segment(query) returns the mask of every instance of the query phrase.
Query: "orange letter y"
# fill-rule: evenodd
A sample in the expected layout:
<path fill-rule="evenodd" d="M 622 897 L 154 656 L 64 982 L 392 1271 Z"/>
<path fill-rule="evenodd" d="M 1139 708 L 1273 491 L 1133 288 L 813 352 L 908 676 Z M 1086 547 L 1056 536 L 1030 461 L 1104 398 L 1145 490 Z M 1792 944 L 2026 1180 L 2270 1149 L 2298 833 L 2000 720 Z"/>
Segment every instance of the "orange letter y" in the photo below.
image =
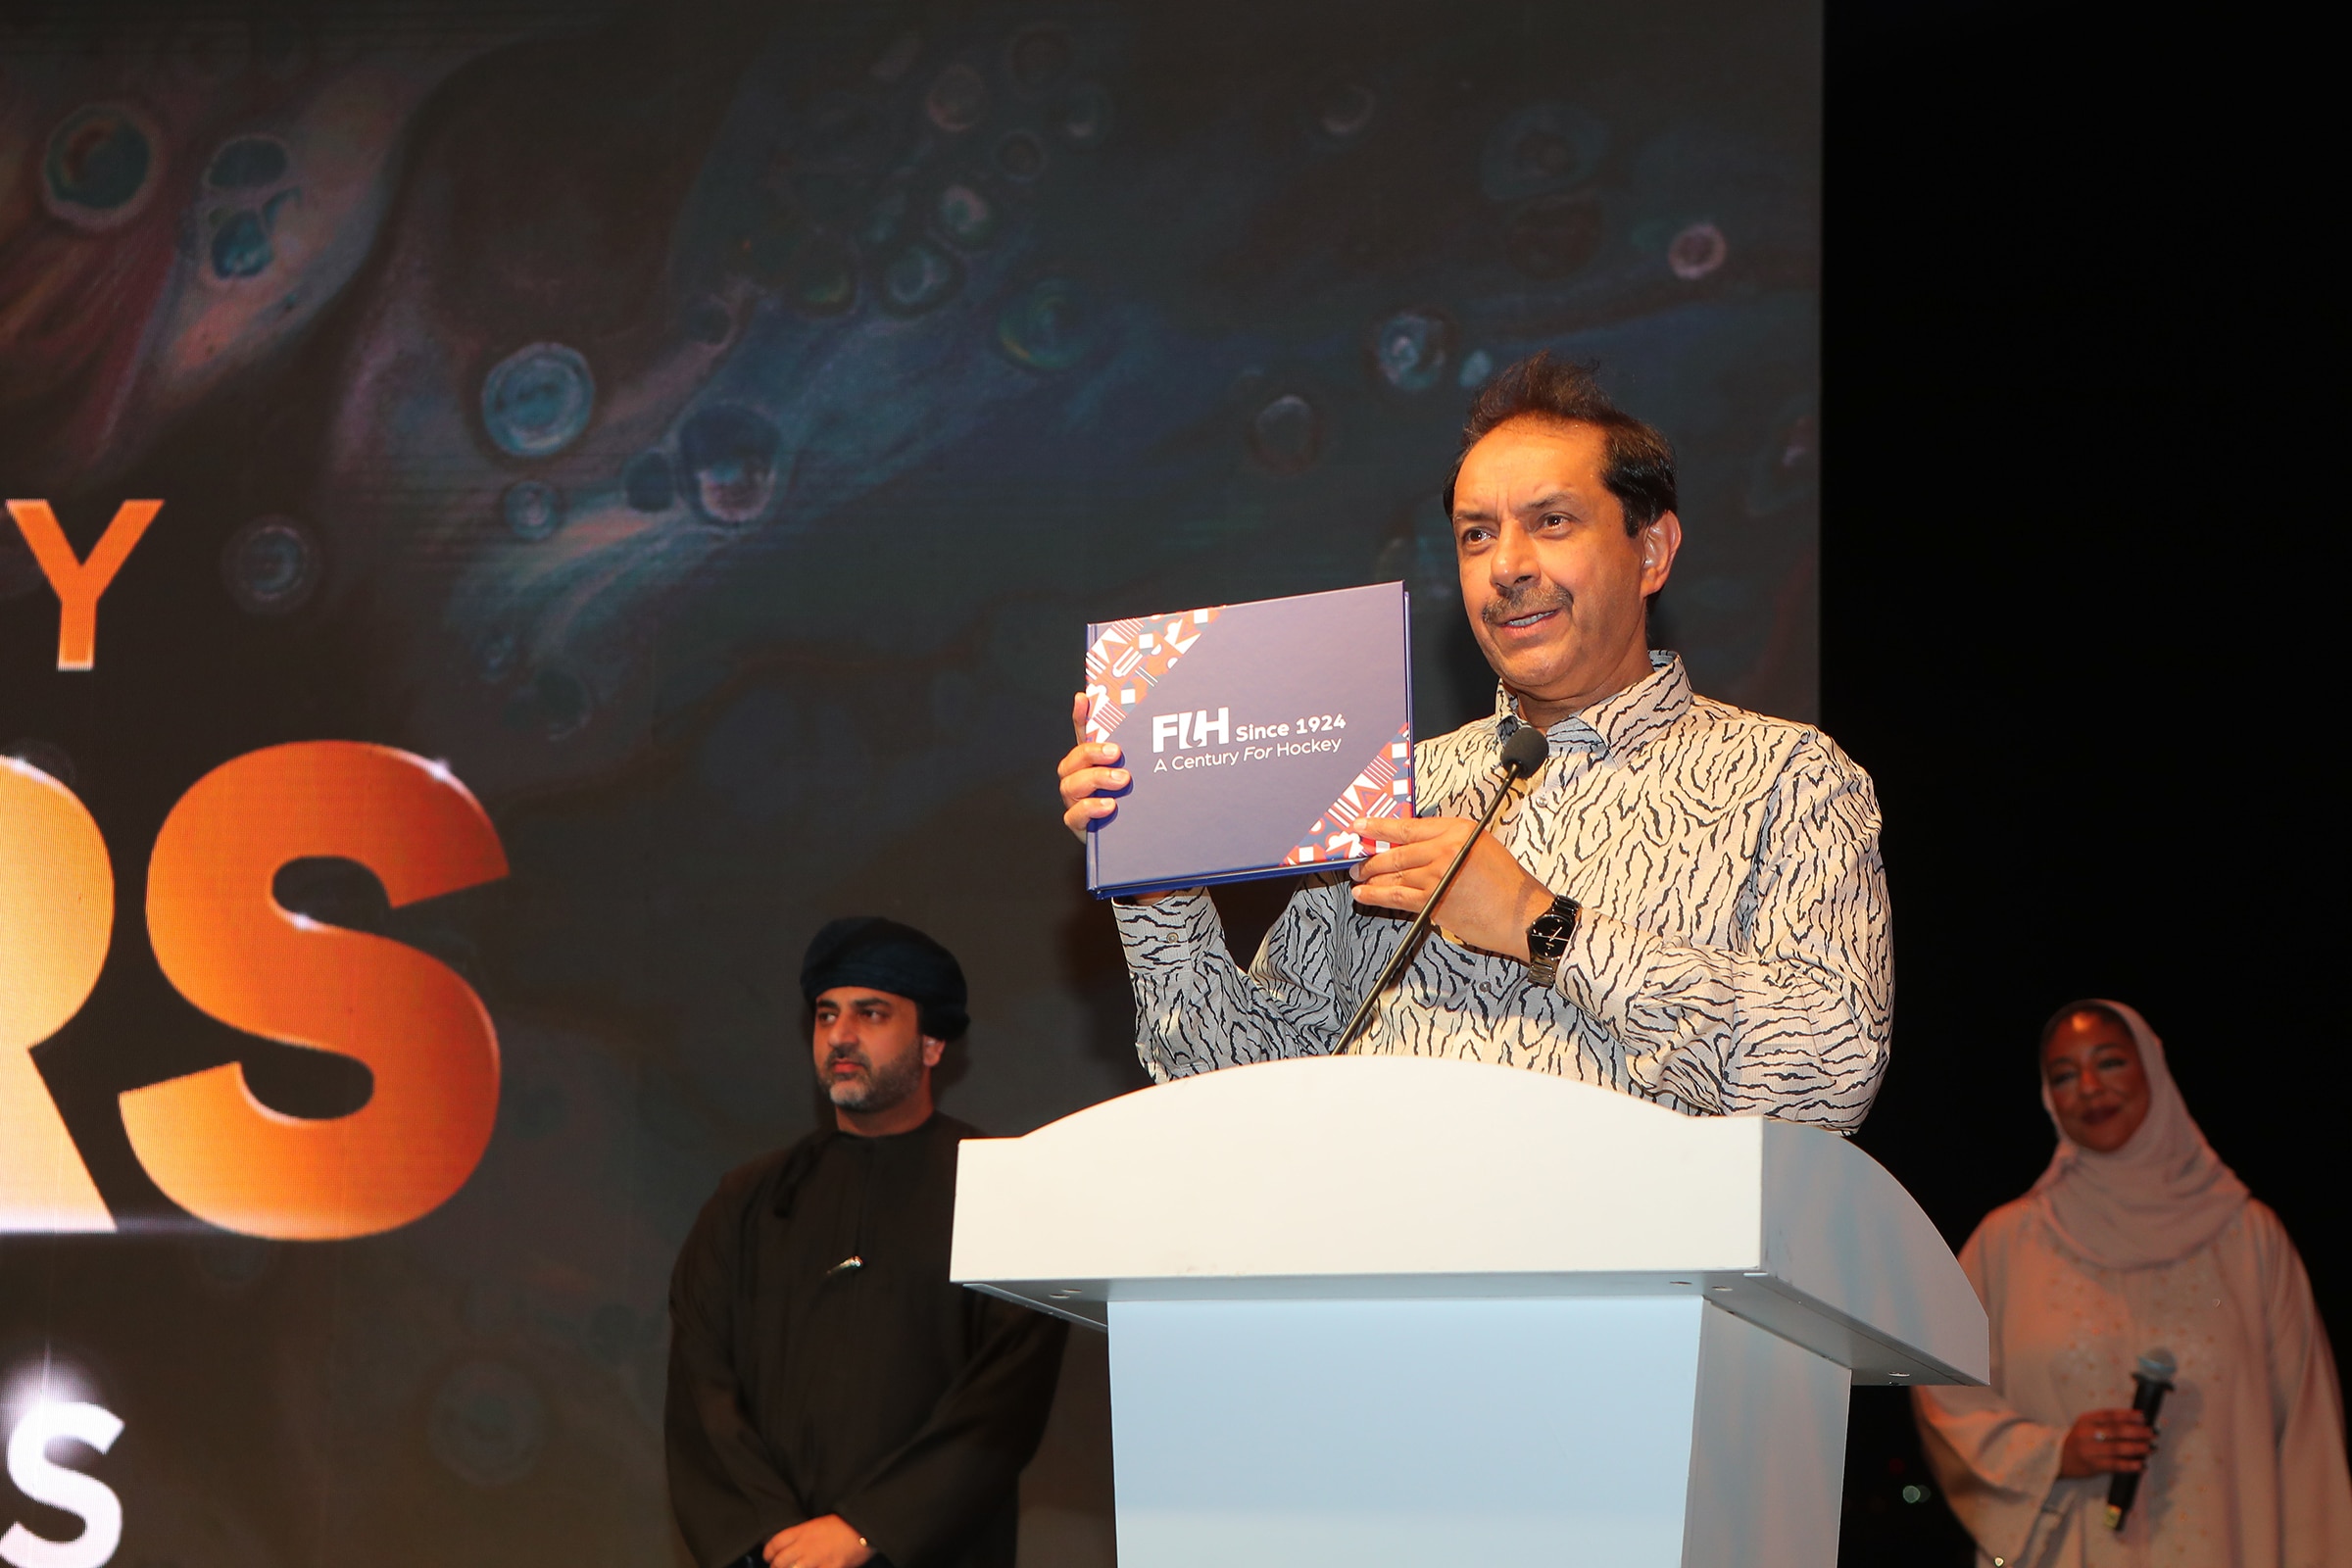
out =
<path fill-rule="evenodd" d="M 6 505 L 61 604 L 58 667 L 61 671 L 88 670 L 94 667 L 97 604 L 164 504 L 157 500 L 124 501 L 86 561 L 77 561 L 47 501 L 9 500 Z"/>

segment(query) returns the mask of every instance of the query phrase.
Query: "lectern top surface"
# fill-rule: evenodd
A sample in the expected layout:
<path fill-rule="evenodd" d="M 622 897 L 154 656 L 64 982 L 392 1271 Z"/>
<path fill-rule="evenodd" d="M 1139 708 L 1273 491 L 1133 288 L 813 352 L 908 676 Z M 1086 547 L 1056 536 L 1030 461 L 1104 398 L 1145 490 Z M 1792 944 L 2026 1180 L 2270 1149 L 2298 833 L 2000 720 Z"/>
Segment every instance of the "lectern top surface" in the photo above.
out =
<path fill-rule="evenodd" d="M 1982 1382 L 1986 1372 L 1984 1314 L 1938 1233 L 1887 1172 L 1834 1133 L 1757 1118 L 1692 1118 L 1603 1089 L 1524 1071 L 1446 1058 L 1301 1058 L 1223 1070 L 1122 1096 L 1015 1139 L 967 1141 L 962 1147 L 953 1271 L 956 1278 L 1098 1322 L 1101 1299 L 1338 1296 L 1617 1295 L 1694 1291 L 1805 1344 L 1773 1317 L 1804 1317 L 1820 1351 L 1854 1365 L 1855 1346 L 1878 1346 L 1888 1377 L 1907 1367 L 1916 1380 Z"/>

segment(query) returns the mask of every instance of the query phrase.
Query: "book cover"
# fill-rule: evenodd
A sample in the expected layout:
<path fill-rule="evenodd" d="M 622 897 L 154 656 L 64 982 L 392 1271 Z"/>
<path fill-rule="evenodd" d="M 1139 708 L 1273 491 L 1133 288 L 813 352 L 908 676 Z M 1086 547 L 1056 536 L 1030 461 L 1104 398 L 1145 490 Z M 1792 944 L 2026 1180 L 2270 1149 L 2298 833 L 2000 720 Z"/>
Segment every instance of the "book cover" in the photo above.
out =
<path fill-rule="evenodd" d="M 1085 677 L 1090 740 L 1116 740 L 1132 781 L 1113 815 L 1088 835 L 1089 887 L 1099 898 L 1296 873 L 1368 858 L 1388 846 L 1359 840 L 1348 825 L 1361 816 L 1413 816 L 1408 595 L 1400 582 L 1096 623 L 1088 627 Z"/>

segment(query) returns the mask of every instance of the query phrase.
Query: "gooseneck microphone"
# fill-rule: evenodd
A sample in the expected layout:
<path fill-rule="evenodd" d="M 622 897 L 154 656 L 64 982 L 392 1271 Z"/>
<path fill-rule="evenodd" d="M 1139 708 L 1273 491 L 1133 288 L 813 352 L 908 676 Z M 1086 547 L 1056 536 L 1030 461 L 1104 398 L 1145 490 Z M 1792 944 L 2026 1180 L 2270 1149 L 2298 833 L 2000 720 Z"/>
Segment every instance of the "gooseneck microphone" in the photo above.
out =
<path fill-rule="evenodd" d="M 2153 1429 L 2165 1395 L 2172 1390 L 2178 1370 L 2176 1360 L 2168 1348 L 2154 1348 L 2139 1356 L 2133 1375 L 2135 1393 L 2132 1407 Z M 2105 1519 L 2109 1530 L 2121 1531 L 2133 1501 L 2143 1472 L 2116 1472 L 2111 1476 Z"/>
<path fill-rule="evenodd" d="M 1395 952 L 1363 998 L 1341 1036 L 1334 1054 L 1348 1054 L 1354 1040 L 1369 1021 L 1382 996 L 1407 965 L 1434 919 L 1437 908 L 1455 880 L 1477 839 L 1489 829 L 1510 796 L 1512 785 L 1538 771 L 1549 756 L 1545 732 L 1515 720 L 1502 745 L 1495 796 L 1473 833 L 1458 850 L 1421 910 L 1413 918 Z"/>

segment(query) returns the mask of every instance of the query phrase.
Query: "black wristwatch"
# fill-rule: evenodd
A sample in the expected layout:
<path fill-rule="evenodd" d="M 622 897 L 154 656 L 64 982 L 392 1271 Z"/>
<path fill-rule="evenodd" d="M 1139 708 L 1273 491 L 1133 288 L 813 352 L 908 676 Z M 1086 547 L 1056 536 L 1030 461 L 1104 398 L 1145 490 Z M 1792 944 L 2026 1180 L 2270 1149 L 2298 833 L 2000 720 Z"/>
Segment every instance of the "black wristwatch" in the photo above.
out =
<path fill-rule="evenodd" d="M 1547 909 L 1531 922 L 1526 935 L 1530 954 L 1529 974 L 1531 981 L 1548 989 L 1554 985 L 1559 964 L 1575 933 L 1582 906 L 1566 895 L 1555 896 Z"/>

